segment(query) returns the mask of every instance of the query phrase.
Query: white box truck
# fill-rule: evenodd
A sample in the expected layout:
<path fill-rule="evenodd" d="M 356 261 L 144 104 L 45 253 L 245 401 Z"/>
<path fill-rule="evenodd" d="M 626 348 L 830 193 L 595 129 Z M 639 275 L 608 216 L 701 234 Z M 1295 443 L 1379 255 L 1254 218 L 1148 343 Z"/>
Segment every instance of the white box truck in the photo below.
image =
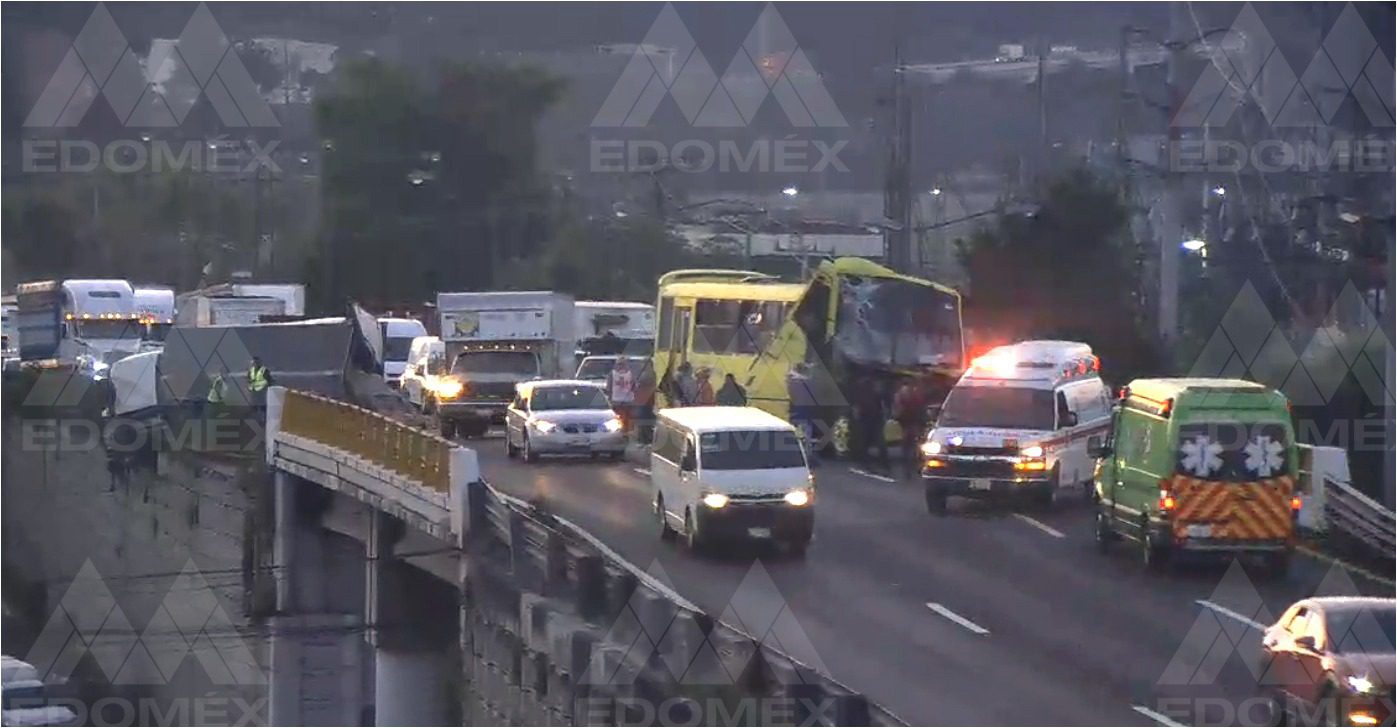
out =
<path fill-rule="evenodd" d="M 439 387 L 432 400 L 424 403 L 424 411 L 438 420 L 443 435 L 483 436 L 491 424 L 502 424 L 505 410 L 513 397 L 515 385 L 521 381 L 571 376 L 576 342 L 574 327 L 574 301 L 569 295 L 551 292 L 465 292 L 438 294 L 437 301 L 441 338 L 445 346 L 450 386 Z"/>

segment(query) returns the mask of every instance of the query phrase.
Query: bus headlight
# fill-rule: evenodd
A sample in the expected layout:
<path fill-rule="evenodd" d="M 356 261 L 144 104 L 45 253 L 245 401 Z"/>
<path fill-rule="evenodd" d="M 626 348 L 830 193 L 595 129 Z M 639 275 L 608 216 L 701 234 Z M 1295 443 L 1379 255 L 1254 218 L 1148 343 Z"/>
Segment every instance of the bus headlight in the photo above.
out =
<path fill-rule="evenodd" d="M 784 496 L 784 501 L 792 506 L 801 507 L 810 503 L 811 498 L 811 494 L 808 489 L 802 488 L 789 491 Z"/>
<path fill-rule="evenodd" d="M 729 500 L 728 496 L 720 493 L 708 493 L 702 497 L 702 503 L 707 507 L 713 509 L 720 509 L 724 507 L 728 504 Z"/>

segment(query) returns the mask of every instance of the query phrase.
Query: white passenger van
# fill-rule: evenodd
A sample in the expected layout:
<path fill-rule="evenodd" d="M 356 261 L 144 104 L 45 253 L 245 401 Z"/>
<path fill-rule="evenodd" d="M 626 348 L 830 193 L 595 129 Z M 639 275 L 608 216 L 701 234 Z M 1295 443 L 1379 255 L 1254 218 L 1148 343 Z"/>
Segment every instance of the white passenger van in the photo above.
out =
<path fill-rule="evenodd" d="M 425 413 L 429 413 L 431 399 L 438 388 L 438 381 L 446 374 L 445 345 L 438 336 L 418 336 L 412 340 L 405 365 L 400 376 L 399 387 L 410 403 Z M 461 394 L 458 388 L 453 396 Z"/>
<path fill-rule="evenodd" d="M 412 343 L 416 338 L 426 336 L 427 332 L 424 325 L 417 319 L 381 317 L 377 319 L 381 330 L 383 345 L 383 372 L 385 381 L 391 386 L 399 386 L 401 376 L 406 366 Z"/>
<path fill-rule="evenodd" d="M 1100 377 L 1100 363 L 1087 343 L 1039 340 L 997 347 L 975 361 L 947 396 L 936 424 L 922 446 L 927 508 L 931 513 L 945 513 L 947 497 L 992 498 L 1003 496 L 1027 496 L 1040 505 L 1050 505 L 1059 489 L 1074 487 L 1090 494 L 1094 464 L 1087 447 L 1089 437 L 1104 435 L 1110 428 L 1111 397 Z"/>
<path fill-rule="evenodd" d="M 749 407 L 689 407 L 665 409 L 658 412 L 650 465 L 650 477 L 654 491 L 653 505 L 663 539 L 682 534 L 692 551 L 714 542 L 753 538 L 779 542 L 798 554 L 803 553 L 813 533 L 815 493 L 801 439 L 791 424 L 760 409 Z"/>

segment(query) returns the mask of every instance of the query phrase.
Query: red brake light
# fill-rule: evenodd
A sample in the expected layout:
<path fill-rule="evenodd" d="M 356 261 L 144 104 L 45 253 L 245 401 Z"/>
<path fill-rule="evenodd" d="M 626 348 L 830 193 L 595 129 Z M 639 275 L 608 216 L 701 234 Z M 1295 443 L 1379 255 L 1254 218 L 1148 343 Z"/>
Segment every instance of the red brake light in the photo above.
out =
<path fill-rule="evenodd" d="M 1175 498 L 1171 495 L 1164 495 L 1160 501 L 1160 508 L 1166 511 L 1171 511 L 1175 509 L 1177 505 Z"/>
<path fill-rule="evenodd" d="M 1301 510 L 1302 504 L 1302 499 L 1297 496 L 1291 498 L 1290 503 L 1290 508 L 1293 512 L 1297 512 Z"/>

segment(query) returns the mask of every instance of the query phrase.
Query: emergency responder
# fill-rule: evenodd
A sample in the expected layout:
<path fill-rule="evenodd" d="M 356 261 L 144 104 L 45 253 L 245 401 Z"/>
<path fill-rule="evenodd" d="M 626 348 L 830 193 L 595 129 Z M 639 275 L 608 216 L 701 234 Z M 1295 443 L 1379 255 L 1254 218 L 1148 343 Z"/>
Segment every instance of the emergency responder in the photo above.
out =
<path fill-rule="evenodd" d="M 266 397 L 266 389 L 274 382 L 270 372 L 257 356 L 253 356 L 248 372 L 248 389 L 251 395 L 252 403 L 258 407 L 265 407 Z"/>

